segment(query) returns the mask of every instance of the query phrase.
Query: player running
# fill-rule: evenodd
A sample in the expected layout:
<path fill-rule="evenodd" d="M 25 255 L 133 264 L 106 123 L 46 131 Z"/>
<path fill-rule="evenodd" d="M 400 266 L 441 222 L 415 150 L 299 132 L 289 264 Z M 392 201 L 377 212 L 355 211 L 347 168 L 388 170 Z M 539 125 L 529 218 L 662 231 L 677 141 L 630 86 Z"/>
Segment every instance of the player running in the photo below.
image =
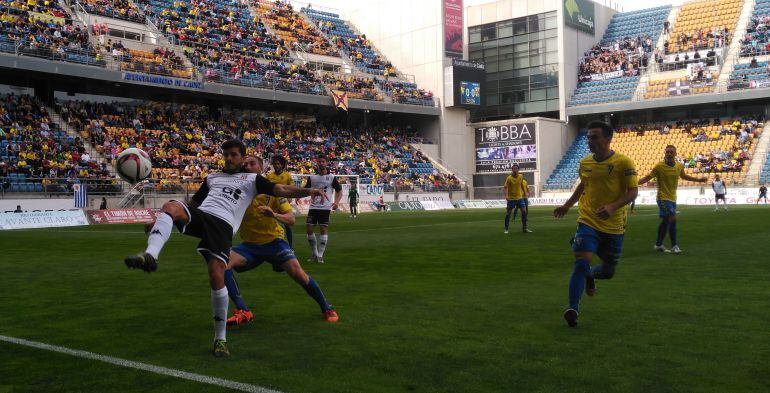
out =
<path fill-rule="evenodd" d="M 526 199 L 527 201 L 528 193 L 523 175 L 519 171 L 519 165 L 513 164 L 511 168 L 511 174 L 506 179 L 504 186 L 504 192 L 507 203 L 504 225 L 505 223 L 505 234 L 509 234 L 509 226 L 512 210 L 515 208 L 521 209 L 522 214 L 521 218 L 522 222 L 522 231 L 525 233 L 532 233 L 527 226 L 527 219 L 528 213 Z"/>
<path fill-rule="evenodd" d="M 760 200 L 760 199 L 764 199 L 764 203 L 767 204 L 767 189 L 765 185 L 766 184 L 762 184 L 759 189 L 759 196 L 757 200 L 756 199 L 756 204 L 758 204 Z"/>
<path fill-rule="evenodd" d="M 211 293 L 211 301 L 215 332 L 213 355 L 219 357 L 229 356 L 229 351 L 226 345 L 226 325 L 228 301 L 228 292 L 224 282 L 224 275 L 229 260 L 232 236 L 237 231 L 245 212 L 254 197 L 258 194 L 286 197 L 326 197 L 322 190 L 274 184 L 258 174 L 244 173 L 242 167 L 246 149 L 244 144 L 238 140 L 228 140 L 222 144 L 222 150 L 225 160 L 225 165 L 222 172 L 208 175 L 198 191 L 194 195 L 188 204 L 175 200 L 168 201 L 161 207 L 161 213 L 154 222 L 147 225 L 147 230 L 151 226 L 145 252 L 125 258 L 124 263 L 130 268 L 141 269 L 149 273 L 156 270 L 159 254 L 171 235 L 172 226 L 176 225 L 181 233 L 201 239 L 196 249 L 207 263 Z"/>
<path fill-rule="evenodd" d="M 712 189 L 715 193 L 715 211 L 719 211 L 719 201 L 721 200 L 723 203 L 723 207 L 726 212 L 727 210 L 727 206 L 726 195 L 727 189 L 725 183 L 720 179 L 720 175 L 716 173 L 714 182 L 712 184 Z"/>
<path fill-rule="evenodd" d="M 268 173 L 265 177 L 270 181 L 277 184 L 292 185 L 296 185 L 290 173 L 286 172 L 287 166 L 287 160 L 284 156 L 278 155 L 274 155 L 271 160 L 271 164 L 273 171 Z M 282 223 L 285 233 L 285 238 L 289 245 L 293 246 L 293 234 L 292 225 Z"/>
<path fill-rule="evenodd" d="M 317 282 L 304 271 L 290 246 L 283 238 L 283 227 L 279 224 L 294 225 L 295 217 L 286 198 L 276 198 L 262 193 L 255 197 L 245 213 L 240 231 L 243 242 L 232 249 L 227 269 L 225 273 L 225 282 L 230 298 L 236 306 L 235 314 L 227 320 L 227 326 L 236 326 L 253 321 L 253 315 L 240 293 L 233 271 L 241 273 L 255 268 L 264 262 L 270 263 L 275 271 L 285 271 L 296 282 L 317 302 L 326 321 L 336 323 L 340 317 L 326 300 Z M 262 160 L 255 157 L 248 157 L 243 165 L 246 172 L 258 174 L 262 172 Z"/>
<path fill-rule="evenodd" d="M 690 176 L 685 173 L 683 164 L 675 160 L 676 156 L 676 147 L 672 145 L 668 145 L 665 149 L 664 160 L 655 165 L 650 173 L 639 180 L 639 184 L 643 185 L 653 178 L 657 178 L 657 202 L 659 209 L 659 216 L 661 220 L 658 228 L 658 232 L 654 250 L 662 252 L 666 251 L 663 242 L 667 232 L 671 240 L 671 252 L 676 254 L 681 253 L 677 240 L 676 207 L 678 180 L 679 178 L 690 181 L 697 182 L 706 182 L 708 178 L 697 178 Z"/>
<path fill-rule="evenodd" d="M 305 188 L 319 189 L 323 191 L 324 195 L 311 198 L 311 203 L 306 222 L 307 235 L 311 250 L 311 255 L 310 262 L 324 263 L 323 256 L 328 243 L 328 228 L 331 210 L 337 210 L 342 196 L 342 188 L 334 175 L 329 173 L 327 166 L 327 158 L 319 155 L 316 159 L 316 169 L 317 173 L 308 177 L 305 184 Z M 316 225 L 320 226 L 320 233 L 319 242 L 317 243 L 314 231 Z M 332 194 L 334 191 L 334 202 L 331 201 Z"/>
<path fill-rule="evenodd" d="M 614 131 L 607 123 L 595 121 L 588 124 L 587 134 L 589 149 L 593 154 L 585 157 L 580 161 L 579 169 L 580 183 L 565 204 L 555 209 L 553 214 L 557 218 L 563 217 L 575 203 L 579 201 L 578 227 L 572 243 L 575 261 L 569 284 L 569 308 L 565 311 L 563 317 L 571 328 L 577 326 L 580 300 L 584 291 L 591 297 L 596 293 L 595 279 L 612 279 L 621 254 L 626 222 L 626 206 L 638 195 L 637 174 L 633 161 L 629 157 L 611 150 L 610 146 Z M 602 263 L 591 268 L 590 263 L 594 255 L 598 256 Z"/>
<path fill-rule="evenodd" d="M 358 212 L 358 208 L 359 196 L 358 187 L 357 183 L 353 183 L 350 188 L 348 195 L 349 204 L 351 216 L 353 218 L 357 218 Z"/>

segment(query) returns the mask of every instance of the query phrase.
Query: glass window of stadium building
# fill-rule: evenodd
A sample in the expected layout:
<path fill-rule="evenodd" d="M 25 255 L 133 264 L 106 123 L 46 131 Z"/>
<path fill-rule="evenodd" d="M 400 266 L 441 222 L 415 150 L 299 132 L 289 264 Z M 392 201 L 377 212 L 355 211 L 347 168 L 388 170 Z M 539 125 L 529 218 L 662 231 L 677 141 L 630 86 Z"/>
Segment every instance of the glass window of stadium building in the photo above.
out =
<path fill-rule="evenodd" d="M 559 118 L 558 59 L 558 35 L 557 12 L 552 11 L 481 25 L 468 27 L 468 51 L 470 60 L 486 63 L 486 108 L 470 112 L 472 121 L 496 120 L 522 116 L 537 116 Z"/>

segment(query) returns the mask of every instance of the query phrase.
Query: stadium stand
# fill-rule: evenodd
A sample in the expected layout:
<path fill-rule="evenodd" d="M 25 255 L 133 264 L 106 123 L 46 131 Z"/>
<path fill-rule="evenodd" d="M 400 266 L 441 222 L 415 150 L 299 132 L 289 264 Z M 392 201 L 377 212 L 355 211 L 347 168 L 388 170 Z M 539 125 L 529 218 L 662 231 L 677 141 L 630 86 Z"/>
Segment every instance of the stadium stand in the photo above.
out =
<path fill-rule="evenodd" d="M 713 92 L 716 84 L 717 77 L 716 73 L 700 68 L 692 75 L 674 79 L 653 80 L 648 83 L 645 94 L 645 99 L 652 99 L 673 96 L 689 95 Z"/>
<path fill-rule="evenodd" d="M 104 66 L 105 62 L 102 58 L 100 53 L 90 45 L 86 28 L 73 24 L 71 16 L 56 2 L 45 0 L 31 0 L 25 1 L 13 0 L 0 3 L 0 51 L 11 53 L 16 53 L 53 60 L 73 62 L 87 65 Z"/>
<path fill-rule="evenodd" d="M 242 138 L 249 148 L 249 153 L 268 158 L 275 154 L 291 157 L 289 169 L 295 173 L 306 174 L 311 172 L 313 159 L 319 152 L 328 155 L 334 173 L 359 175 L 362 182 L 387 184 L 390 189 L 411 190 L 416 187 L 423 190 L 459 189 L 461 183 L 453 174 L 443 173 L 433 166 L 429 159 L 410 145 L 416 134 L 412 131 L 384 127 L 363 129 L 350 129 L 309 121 L 295 121 L 287 117 L 249 113 L 228 113 L 217 119 L 210 114 L 208 107 L 150 102 L 137 104 L 97 103 L 78 101 L 64 101 L 56 106 L 63 119 L 93 145 L 99 154 L 111 160 L 125 148 L 136 147 L 144 149 L 152 157 L 154 174 L 160 191 L 171 191 L 180 189 L 180 180 L 202 178 L 210 171 L 221 169 L 225 161 L 217 149 L 224 140 L 234 137 Z"/>
<path fill-rule="evenodd" d="M 543 190 L 549 190 L 568 189 L 572 188 L 578 177 L 578 169 L 580 160 L 589 153 L 587 142 L 587 137 L 585 133 L 580 133 L 573 142 L 552 173 L 543 185 Z"/>
<path fill-rule="evenodd" d="M 733 90 L 744 89 L 754 87 L 762 87 L 770 85 L 770 73 L 768 67 L 768 61 L 758 62 L 755 60 L 750 63 L 735 64 L 733 70 L 730 75 L 728 89 Z"/>
<path fill-rule="evenodd" d="M 329 90 L 338 90 L 348 92 L 348 98 L 357 99 L 382 101 L 382 97 L 377 93 L 376 86 L 373 80 L 369 78 L 355 77 L 351 75 L 342 75 L 330 73 L 324 73 L 322 77 L 323 82 Z"/>
<path fill-rule="evenodd" d="M 738 184 L 743 182 L 755 147 L 754 142 L 760 135 L 763 125 L 762 119 L 745 118 L 743 119 L 701 120 L 631 126 L 617 129 L 613 141 L 613 149 L 627 155 L 633 159 L 640 175 L 647 175 L 654 165 L 662 160 L 662 153 L 667 145 L 671 144 L 677 147 L 678 158 L 685 166 L 687 173 L 697 175 L 707 174 L 710 182 L 718 172 L 728 184 Z M 589 153 L 585 133 L 581 133 L 571 145 L 543 186 L 543 190 L 571 189 L 578 178 L 579 161 Z M 692 186 L 697 184 L 680 180 L 681 186 Z"/>
<path fill-rule="evenodd" d="M 0 178 L 6 178 L 3 185 L 7 192 L 63 192 L 71 188 L 75 178 L 86 179 L 102 179 L 111 177 L 106 162 L 98 162 L 92 158 L 79 138 L 72 138 L 56 124 L 51 122 L 49 114 L 45 108 L 36 98 L 26 95 L 9 94 L 1 97 L 0 114 Z M 115 186 L 110 179 L 97 185 Z"/>
<path fill-rule="evenodd" d="M 120 42 L 114 43 L 108 41 L 104 47 L 105 51 L 110 54 L 116 61 L 120 63 L 120 69 L 124 70 L 154 74 L 172 76 L 182 78 L 192 78 L 194 74 L 192 69 L 186 65 L 183 59 L 173 51 L 165 48 L 156 48 L 151 52 L 135 49 L 130 49 L 124 48 Z"/>
<path fill-rule="evenodd" d="M 770 0 L 756 0 L 755 6 L 744 37 L 741 40 L 741 56 L 754 56 L 767 55 L 770 51 L 770 36 L 768 36 L 768 23 L 770 23 Z"/>
<path fill-rule="evenodd" d="M 374 78 L 374 81 L 377 86 L 393 98 L 393 102 L 406 104 L 431 106 L 434 104 L 433 97 L 433 93 L 417 87 L 415 83 L 392 80 Z"/>
<path fill-rule="evenodd" d="M 130 0 L 80 0 L 78 1 L 88 13 L 128 21 L 130 22 L 144 24 L 145 22 L 145 14 L 137 8 Z"/>
<path fill-rule="evenodd" d="M 663 29 L 663 24 L 671 9 L 669 5 L 644 10 L 615 14 L 612 19 L 601 41 L 586 53 L 580 65 L 577 87 L 568 105 L 573 106 L 631 100 L 639 80 L 640 69 L 647 67 L 655 44 Z"/>
<path fill-rule="evenodd" d="M 679 53 L 724 46 L 729 42 L 736 25 L 744 0 L 705 0 L 691 2 L 683 4 L 664 47 L 666 53 Z"/>
<path fill-rule="evenodd" d="M 365 34 L 357 35 L 351 27 L 335 13 L 322 11 L 306 7 L 301 10 L 313 21 L 318 24 L 319 29 L 323 32 L 327 34 L 338 49 L 344 52 L 359 69 L 367 73 L 385 76 L 396 76 L 396 71 L 390 62 L 378 55 L 367 38 Z"/>
<path fill-rule="evenodd" d="M 294 9 L 291 3 L 287 1 L 277 1 L 273 2 L 262 0 L 254 0 L 253 5 L 258 11 L 261 17 L 267 21 L 275 34 L 286 43 L 289 48 L 294 50 L 321 55 L 337 57 L 339 56 L 336 49 L 322 36 L 313 24 L 306 20 L 298 13 Z"/>

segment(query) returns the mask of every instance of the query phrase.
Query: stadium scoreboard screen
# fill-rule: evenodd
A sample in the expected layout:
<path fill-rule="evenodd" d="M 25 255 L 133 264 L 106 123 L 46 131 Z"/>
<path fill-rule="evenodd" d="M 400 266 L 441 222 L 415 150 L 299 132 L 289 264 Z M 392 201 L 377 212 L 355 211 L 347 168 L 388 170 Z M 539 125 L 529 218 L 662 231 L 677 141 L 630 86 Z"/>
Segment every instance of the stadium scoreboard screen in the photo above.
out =
<path fill-rule="evenodd" d="M 484 98 L 486 74 L 484 64 L 457 59 L 453 59 L 451 66 L 445 68 L 445 106 L 450 107 L 460 107 L 470 109 L 476 109 L 484 106 L 485 102 Z"/>
<path fill-rule="evenodd" d="M 511 123 L 507 124 L 475 128 L 475 164 L 477 173 L 497 173 L 509 171 L 512 164 L 518 164 L 521 171 L 533 171 L 537 169 L 537 147 L 535 123 Z"/>

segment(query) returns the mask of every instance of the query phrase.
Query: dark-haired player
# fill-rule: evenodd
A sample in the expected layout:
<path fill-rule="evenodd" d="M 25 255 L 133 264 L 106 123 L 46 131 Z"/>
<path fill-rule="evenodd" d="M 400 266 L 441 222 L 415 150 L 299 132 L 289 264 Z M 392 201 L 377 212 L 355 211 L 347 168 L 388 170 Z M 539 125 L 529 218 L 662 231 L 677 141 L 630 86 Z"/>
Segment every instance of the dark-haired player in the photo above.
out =
<path fill-rule="evenodd" d="M 337 210 L 342 196 L 342 188 L 337 180 L 335 175 L 329 173 L 327 166 L 327 160 L 325 156 L 318 156 L 316 159 L 316 174 L 311 175 L 306 179 L 305 188 L 319 189 L 324 193 L 323 196 L 315 196 L 311 199 L 311 203 L 306 222 L 307 235 L 311 250 L 311 256 L 310 261 L 314 261 L 320 263 L 324 263 L 323 257 L 328 241 L 328 228 L 330 220 L 330 214 L 332 210 Z M 320 228 L 320 234 L 318 243 L 316 240 L 314 231 L 317 224 Z M 334 198 L 332 203 L 332 194 L 334 194 Z"/>
<path fill-rule="evenodd" d="M 762 184 L 759 189 L 759 196 L 757 199 L 756 204 L 758 204 L 760 200 L 760 199 L 764 199 L 764 203 L 767 204 L 767 189 L 765 185 L 766 184 Z"/>
<path fill-rule="evenodd" d="M 587 133 L 589 149 L 592 154 L 583 158 L 580 162 L 579 169 L 580 183 L 565 204 L 555 209 L 553 215 L 558 218 L 563 217 L 575 203 L 579 201 L 578 227 L 572 243 L 575 260 L 569 286 L 569 307 L 564 313 L 564 318 L 570 327 L 577 326 L 580 300 L 584 291 L 591 297 L 596 293 L 595 279 L 612 279 L 621 254 L 627 216 L 625 207 L 638 195 L 637 175 L 634 163 L 630 158 L 611 149 L 613 130 L 607 123 L 595 121 L 588 124 Z M 590 263 L 594 255 L 598 256 L 602 263 L 591 268 Z"/>
<path fill-rule="evenodd" d="M 288 163 L 286 157 L 279 155 L 274 155 L 271 160 L 271 164 L 273 171 L 269 172 L 265 177 L 270 181 L 277 184 L 292 185 L 296 185 L 291 175 L 287 170 Z M 285 233 L 285 238 L 289 245 L 293 246 L 293 233 L 292 226 L 285 223 L 282 223 Z"/>
<path fill-rule="evenodd" d="M 211 292 L 211 300 L 215 329 L 215 334 L 213 354 L 218 357 L 229 356 L 229 351 L 226 345 L 226 327 L 228 296 L 224 281 L 224 275 L 229 259 L 233 233 L 237 232 L 245 212 L 257 194 L 286 197 L 302 197 L 311 196 L 324 198 L 325 194 L 320 190 L 273 184 L 260 175 L 243 172 L 243 162 L 246 151 L 245 145 L 239 140 L 228 140 L 222 144 L 222 153 L 225 159 L 225 166 L 222 172 L 208 175 L 189 203 L 173 200 L 164 204 L 149 233 L 146 250 L 138 255 L 126 257 L 124 261 L 129 268 L 141 269 L 149 273 L 157 270 L 157 261 L 162 248 L 168 240 L 174 225 L 184 234 L 201 239 L 196 249 L 207 263 Z"/>
<path fill-rule="evenodd" d="M 658 229 L 658 233 L 654 249 L 661 252 L 666 251 L 663 242 L 667 233 L 669 234 L 672 246 L 670 252 L 676 254 L 681 253 L 677 239 L 677 227 L 676 208 L 678 180 L 681 178 L 685 180 L 696 182 L 706 182 L 707 178 L 697 178 L 690 176 L 685 173 L 683 164 L 676 161 L 676 147 L 672 145 L 668 145 L 665 149 L 664 156 L 664 160 L 655 165 L 649 175 L 639 179 L 639 184 L 645 184 L 653 178 L 657 178 L 657 203 L 659 207 L 659 216 L 661 219 Z"/>

